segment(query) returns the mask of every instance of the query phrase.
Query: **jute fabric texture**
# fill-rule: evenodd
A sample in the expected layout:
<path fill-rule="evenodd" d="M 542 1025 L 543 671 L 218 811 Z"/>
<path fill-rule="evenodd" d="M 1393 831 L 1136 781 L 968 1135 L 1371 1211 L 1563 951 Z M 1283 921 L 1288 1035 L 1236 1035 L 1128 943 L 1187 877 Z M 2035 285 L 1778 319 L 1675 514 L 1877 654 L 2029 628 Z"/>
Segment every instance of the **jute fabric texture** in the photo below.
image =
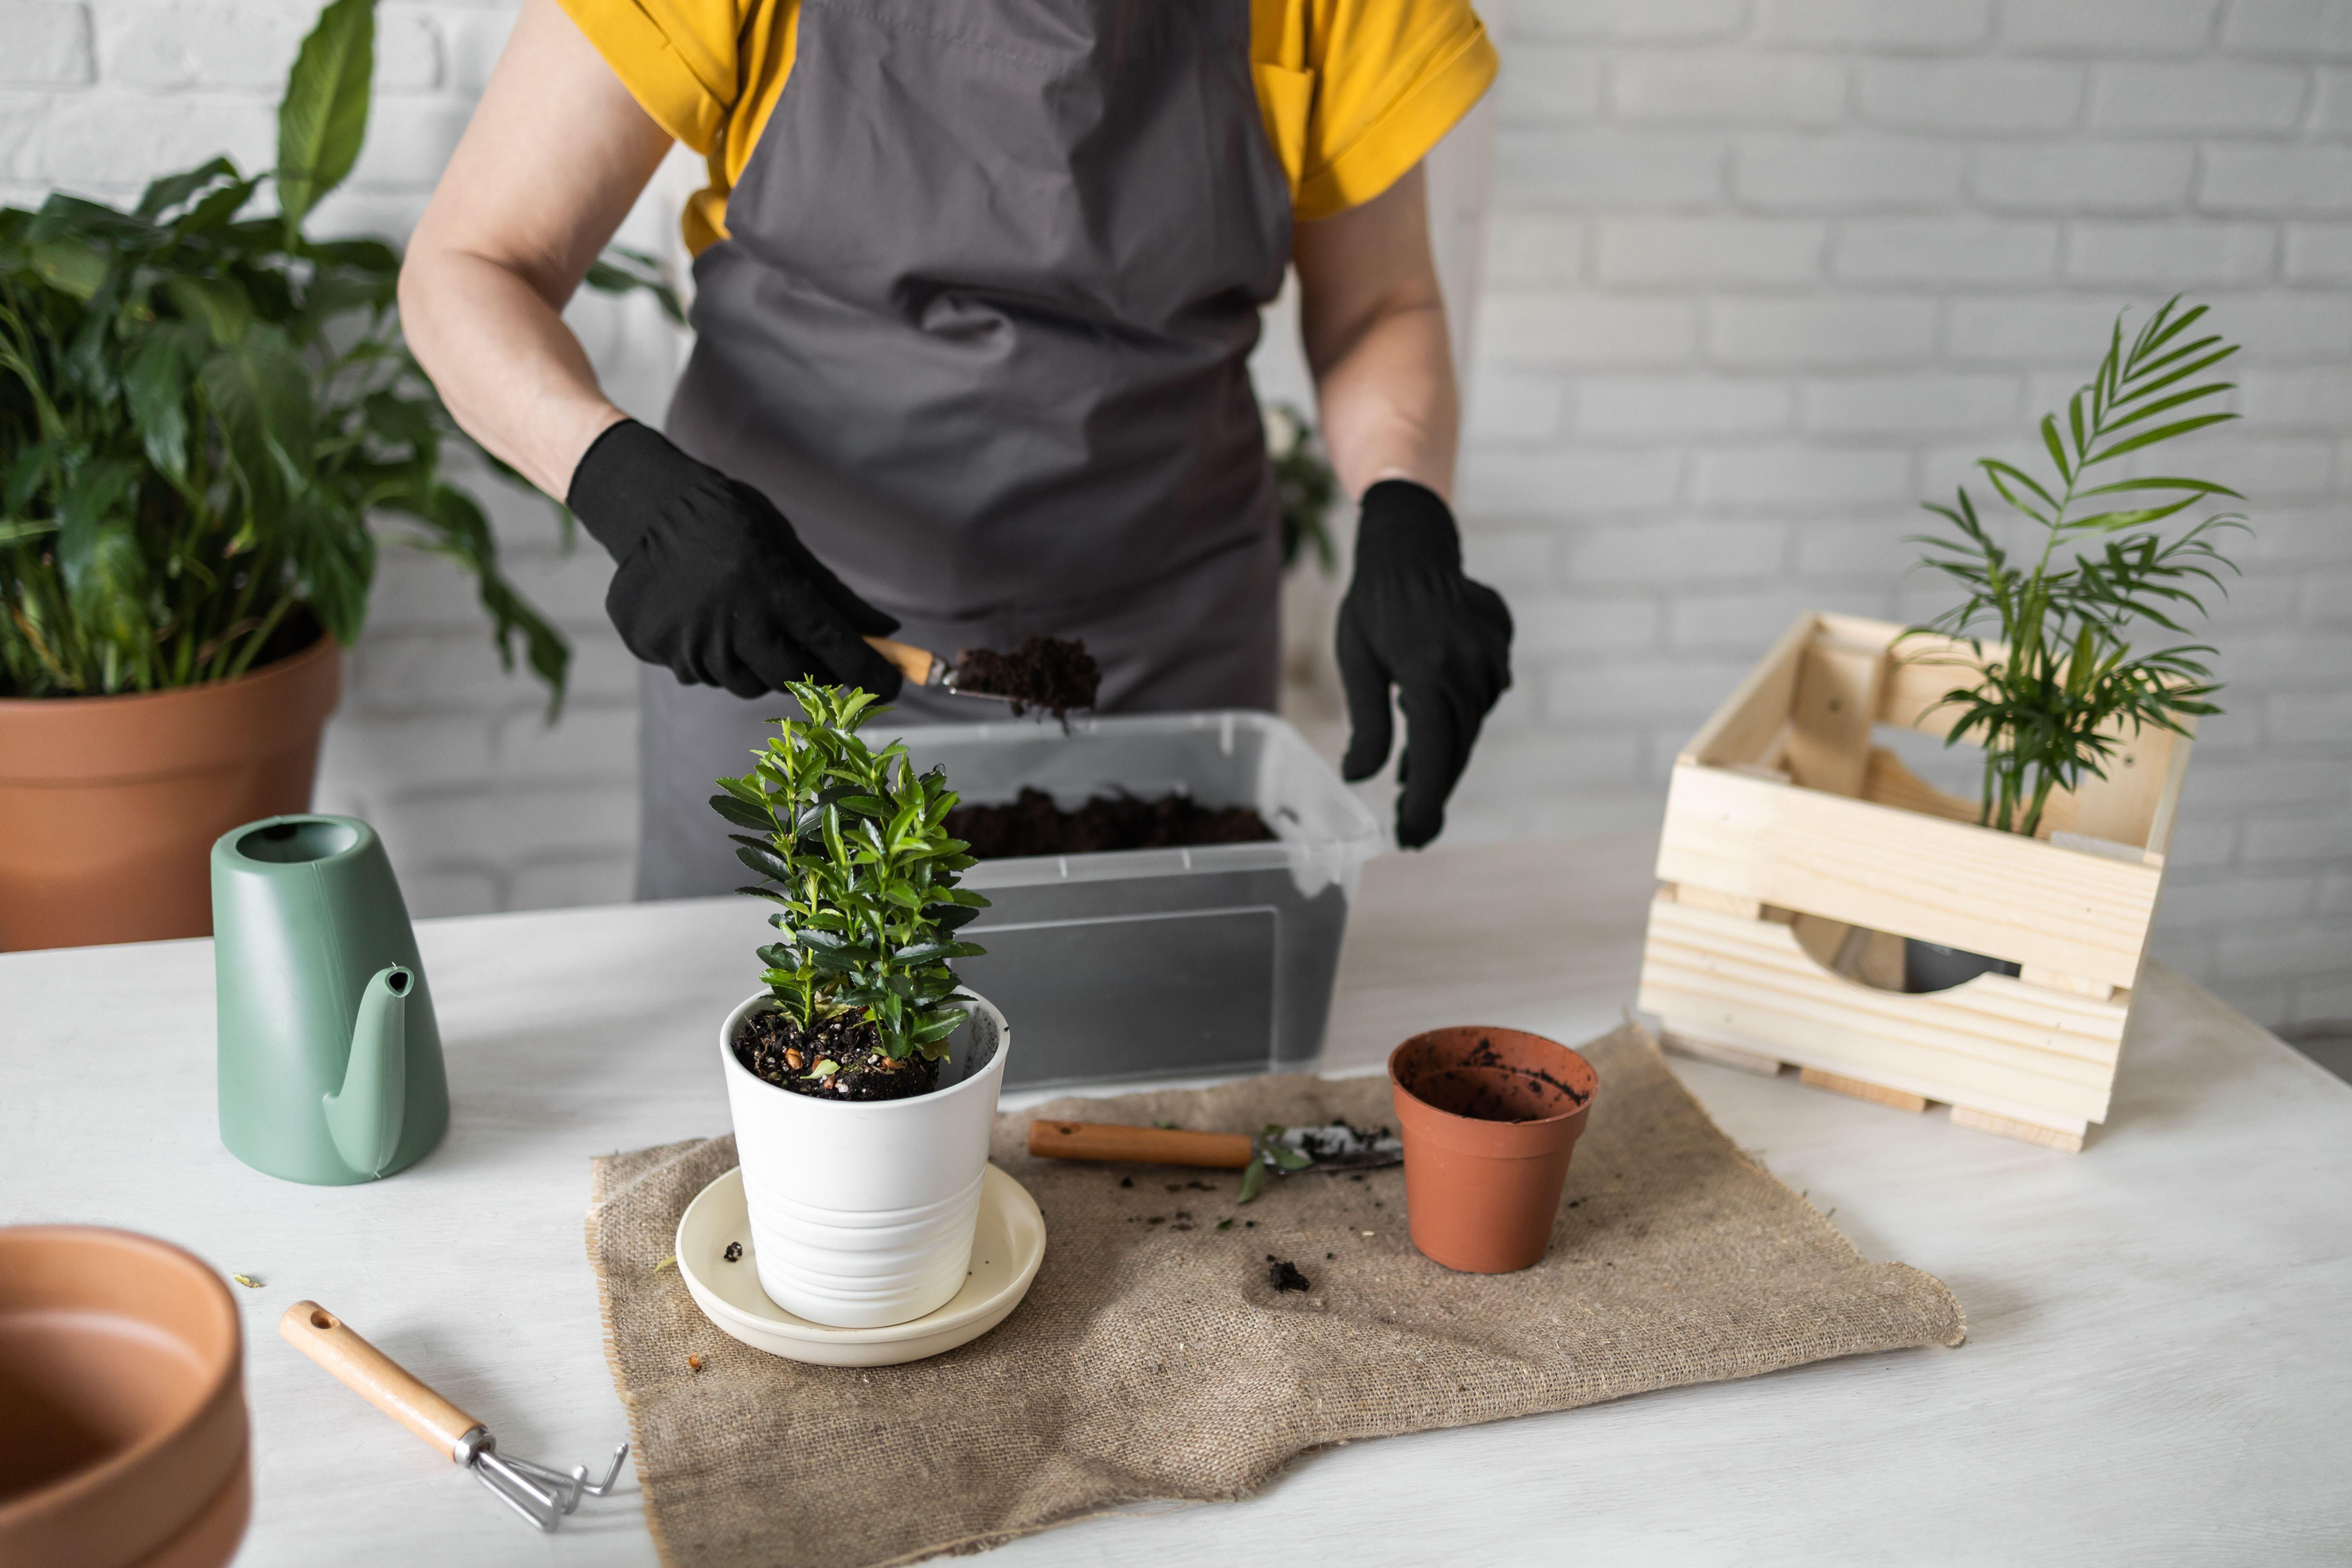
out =
<path fill-rule="evenodd" d="M 597 1158 L 588 1229 L 613 1368 L 629 1415 L 649 1523 L 672 1568 L 881 1564 L 986 1545 L 1139 1500 L 1241 1498 L 1304 1450 L 1332 1443 L 1568 1408 L 1661 1387 L 1752 1375 L 1832 1356 L 1960 1343 L 1961 1308 L 1939 1281 L 1904 1265 L 1870 1263 L 1801 1197 L 1735 1148 L 1675 1080 L 1645 1034 L 1630 1026 L 1583 1047 L 1601 1081 L 1546 1259 L 1515 1276 L 1457 1275 L 1421 1257 L 1407 1239 L 1401 1170 L 1273 1178 L 1255 1203 L 1236 1207 L 1237 1173 L 1034 1160 L 1024 1152 L 1028 1113 L 1000 1117 L 992 1157 L 1034 1195 L 1047 1224 L 1047 1253 L 1026 1301 L 992 1334 L 929 1361 L 867 1371 L 806 1366 L 740 1345 L 703 1319 L 667 1259 L 680 1213 L 696 1194 L 737 1162 L 730 1136 Z M 1268 1076 L 1200 1090 L 1057 1101 L 1034 1114 L 1227 1131 L 1334 1121 L 1393 1125 L 1387 1079 Z M 1268 1256 L 1295 1263 L 1310 1290 L 1276 1291 Z"/>

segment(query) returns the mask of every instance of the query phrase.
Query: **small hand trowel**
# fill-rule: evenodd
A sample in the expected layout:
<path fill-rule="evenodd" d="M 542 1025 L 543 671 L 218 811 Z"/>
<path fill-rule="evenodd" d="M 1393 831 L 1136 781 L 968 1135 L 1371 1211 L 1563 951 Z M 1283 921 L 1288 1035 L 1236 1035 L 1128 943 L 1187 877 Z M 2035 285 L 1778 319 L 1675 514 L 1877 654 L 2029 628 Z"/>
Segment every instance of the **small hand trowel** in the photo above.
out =
<path fill-rule="evenodd" d="M 1070 710 L 1095 706 L 1101 671 L 1082 643 L 1033 635 L 1010 654 L 985 649 L 965 649 L 952 662 L 921 647 L 871 634 L 863 640 L 896 667 L 910 685 L 961 695 L 1011 703 L 1016 716 L 1028 707 L 1041 708 L 1065 719 Z"/>
<path fill-rule="evenodd" d="M 1015 700 L 1014 695 L 963 688 L 959 683 L 955 664 L 926 649 L 878 636 L 867 636 L 862 639 L 898 670 L 910 685 L 964 696 L 1010 702 Z"/>
<path fill-rule="evenodd" d="M 1269 1124 L 1259 1135 L 1194 1132 L 1179 1129 L 1035 1119 L 1029 1127 L 1028 1152 L 1040 1157 L 1162 1164 L 1244 1170 L 1238 1202 L 1248 1203 L 1257 1195 L 1269 1170 L 1278 1173 L 1358 1171 L 1401 1164 L 1403 1145 L 1390 1128 L 1360 1128 L 1343 1121 L 1323 1125 L 1286 1127 Z"/>

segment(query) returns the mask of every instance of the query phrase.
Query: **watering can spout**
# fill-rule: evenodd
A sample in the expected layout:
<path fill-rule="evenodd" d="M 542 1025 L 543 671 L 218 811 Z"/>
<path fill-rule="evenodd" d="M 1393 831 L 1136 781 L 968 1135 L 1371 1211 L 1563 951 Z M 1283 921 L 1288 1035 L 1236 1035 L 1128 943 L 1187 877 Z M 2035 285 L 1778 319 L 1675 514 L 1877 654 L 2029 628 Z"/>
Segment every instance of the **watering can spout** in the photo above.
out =
<path fill-rule="evenodd" d="M 406 1095 L 406 1003 L 415 983 L 412 970 L 395 963 L 378 971 L 368 982 L 359 1006 L 341 1088 L 322 1097 L 326 1120 L 337 1154 L 354 1172 L 366 1176 L 379 1176 L 391 1165 L 400 1141 Z"/>

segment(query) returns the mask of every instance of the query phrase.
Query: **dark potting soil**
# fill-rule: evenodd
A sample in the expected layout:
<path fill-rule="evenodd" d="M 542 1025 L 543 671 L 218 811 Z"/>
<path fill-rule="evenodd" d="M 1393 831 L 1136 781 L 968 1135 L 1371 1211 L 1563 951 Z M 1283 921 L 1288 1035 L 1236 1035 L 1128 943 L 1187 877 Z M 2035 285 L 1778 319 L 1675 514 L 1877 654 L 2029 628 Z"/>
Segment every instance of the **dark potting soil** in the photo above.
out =
<path fill-rule="evenodd" d="M 1308 1280 L 1292 1261 L 1276 1259 L 1273 1255 L 1268 1255 L 1267 1277 L 1269 1285 L 1277 1292 L 1293 1291 L 1306 1292 L 1311 1289 Z"/>
<path fill-rule="evenodd" d="M 757 1077 L 790 1092 L 826 1099 L 877 1101 L 911 1097 L 937 1088 L 940 1061 L 915 1054 L 897 1061 L 878 1051 L 879 1033 L 871 1022 L 845 1017 L 828 1020 L 806 1032 L 781 1011 L 754 1014 L 738 1033 L 733 1046 L 738 1061 Z M 835 1064 L 830 1074 L 819 1071 L 826 1061 Z"/>
<path fill-rule="evenodd" d="M 1069 711 L 1095 706 L 1101 673 L 1084 643 L 1032 635 L 1010 654 L 988 649 L 965 649 L 957 656 L 955 674 L 957 689 L 1009 697 L 1016 717 L 1035 706 L 1066 721 Z"/>
<path fill-rule="evenodd" d="M 1481 1039 L 1478 1048 L 1450 1068 L 1421 1071 L 1406 1088 L 1412 1094 L 1437 1109 L 1473 1119 L 1514 1123 L 1547 1119 L 1563 1113 L 1549 1110 L 1533 1117 L 1525 1113 L 1525 1103 L 1515 1103 L 1488 1074 L 1500 1074 L 1547 1084 L 1572 1108 L 1586 1104 L 1590 1093 L 1566 1084 L 1544 1070 L 1517 1067 L 1496 1054 L 1489 1040 Z"/>
<path fill-rule="evenodd" d="M 1007 803 L 959 805 L 945 819 L 948 832 L 971 844 L 971 854 L 982 859 L 1267 841 L 1277 837 L 1255 810 L 1247 807 L 1205 808 L 1181 793 L 1147 799 L 1122 794 L 1094 797 L 1074 810 L 1062 810 L 1046 792 L 1024 786 L 1016 800 Z"/>

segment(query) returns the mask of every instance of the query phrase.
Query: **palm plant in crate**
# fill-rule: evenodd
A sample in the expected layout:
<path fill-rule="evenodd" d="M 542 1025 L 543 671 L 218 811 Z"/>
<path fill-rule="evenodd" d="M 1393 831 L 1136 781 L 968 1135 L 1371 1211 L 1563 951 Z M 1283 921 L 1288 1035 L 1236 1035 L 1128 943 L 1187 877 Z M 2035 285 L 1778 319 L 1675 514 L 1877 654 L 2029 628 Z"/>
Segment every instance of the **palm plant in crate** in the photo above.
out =
<path fill-rule="evenodd" d="M 2228 532 L 2247 528 L 2240 514 L 2215 512 L 2169 538 L 2154 527 L 2213 497 L 2243 498 L 2211 480 L 2158 476 L 2102 478 L 2094 470 L 2240 415 L 2199 407 L 2234 387 L 2206 375 L 2239 350 L 2216 334 L 2191 335 L 2208 308 L 2179 309 L 2176 296 L 2126 341 L 2119 316 L 2096 376 L 2039 427 L 2053 472 L 2044 479 L 1995 457 L 1978 464 L 2002 501 L 2039 529 L 2034 551 L 2015 559 L 1986 526 L 1964 485 L 1952 506 L 1928 504 L 1948 528 L 1913 539 L 1927 548 L 1927 564 L 1967 590 L 1962 602 L 1913 632 L 1966 639 L 1977 655 L 1969 679 L 1945 695 L 1956 712 L 1946 744 L 1973 741 L 1984 749 L 1979 821 L 2006 831 L 2036 835 L 2053 790 L 2072 790 L 2087 776 L 2103 777 L 2122 739 L 2149 726 L 2186 735 L 2188 720 L 2217 713 L 2207 644 L 2181 643 L 2144 652 L 2134 645 L 2137 622 L 2185 636 L 2184 620 L 2206 614 L 2202 593 L 2221 586 L 2220 571 L 2236 570 L 2218 546 Z M 1999 642 L 1989 647 L 1979 630 L 1996 630 Z"/>
<path fill-rule="evenodd" d="M 1939 634 L 1969 643 L 1968 676 L 1943 695 L 1953 713 L 1946 746 L 1972 741 L 1983 748 L 1979 823 L 2032 838 L 2041 832 L 2053 792 L 2075 790 L 2086 778 L 2103 778 L 2121 747 L 2150 727 L 2186 736 L 2193 719 L 2218 713 L 2208 643 L 2136 646 L 2146 628 L 2187 636 L 2186 621 L 2207 613 L 2202 595 L 2235 567 L 2219 547 L 2229 532 L 2248 527 L 2237 512 L 2214 512 L 2169 537 L 2158 526 L 2216 497 L 2243 499 L 2234 489 L 2209 480 L 2168 476 L 2120 476 L 2108 465 L 2240 416 L 2210 403 L 2234 386 L 2210 374 L 2239 350 L 2215 332 L 2196 333 L 2208 308 L 2181 308 L 2175 296 L 2127 340 L 2120 315 L 2095 378 L 2039 425 L 2052 471 L 2042 477 L 1996 457 L 1978 464 L 1999 497 L 2031 528 L 2028 552 L 2015 558 L 1981 517 L 1965 485 L 1951 506 L 1927 504 L 1947 528 L 1913 538 L 1927 549 L 1926 563 L 1966 590 L 1961 602 L 1907 635 Z M 2019 966 L 1917 941 L 1906 942 L 1906 988 L 1932 991 L 1988 969 L 2015 974 Z"/>

